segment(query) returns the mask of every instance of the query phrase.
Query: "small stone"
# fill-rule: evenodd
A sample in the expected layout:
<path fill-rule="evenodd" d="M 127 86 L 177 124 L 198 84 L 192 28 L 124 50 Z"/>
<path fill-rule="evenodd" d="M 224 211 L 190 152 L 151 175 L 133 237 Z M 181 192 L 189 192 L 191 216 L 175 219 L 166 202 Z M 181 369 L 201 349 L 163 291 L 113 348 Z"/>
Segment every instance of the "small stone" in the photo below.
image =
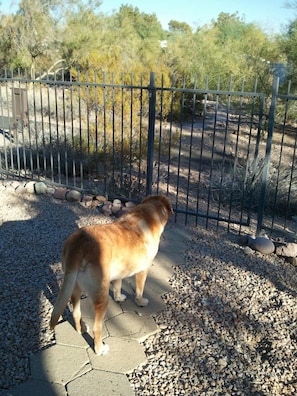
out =
<path fill-rule="evenodd" d="M 55 188 L 53 187 L 47 187 L 47 189 L 46 194 L 50 195 L 54 195 L 55 191 Z"/>
<path fill-rule="evenodd" d="M 33 194 L 35 193 L 35 186 L 36 182 L 32 181 L 31 181 L 26 184 L 26 188 L 28 193 Z"/>
<path fill-rule="evenodd" d="M 101 195 L 96 195 L 95 199 L 98 201 L 99 201 L 100 204 L 102 204 L 106 201 L 106 197 L 105 197 Z"/>
<path fill-rule="evenodd" d="M 92 206 L 93 196 L 89 195 L 84 195 L 81 199 L 80 204 L 85 207 L 88 208 L 90 208 Z"/>
<path fill-rule="evenodd" d="M 57 188 L 54 193 L 53 196 L 55 198 L 60 200 L 64 200 L 66 199 L 66 195 L 68 191 L 66 188 Z"/>
<path fill-rule="evenodd" d="M 263 254 L 270 254 L 274 252 L 275 250 L 275 246 L 273 242 L 267 238 L 263 237 L 256 237 L 255 239 L 249 236 L 248 239 L 248 246 L 254 250 L 258 251 Z"/>
<path fill-rule="evenodd" d="M 129 208 L 135 207 L 137 205 L 133 202 L 129 201 L 128 200 L 125 204 L 126 207 Z"/>
<path fill-rule="evenodd" d="M 21 183 L 18 181 L 12 181 L 11 183 L 11 187 L 15 189 L 19 187 Z"/>
<path fill-rule="evenodd" d="M 119 199 L 115 199 L 113 202 L 112 206 L 111 210 L 112 208 L 112 213 L 116 214 L 116 213 L 120 211 L 122 207 L 121 201 Z"/>
<path fill-rule="evenodd" d="M 102 208 L 102 210 L 101 208 L 103 214 L 107 215 L 111 215 L 112 213 L 112 204 L 110 203 L 105 203 Z"/>
<path fill-rule="evenodd" d="M 43 182 L 36 182 L 34 186 L 34 189 L 35 193 L 39 195 L 40 194 L 45 194 L 47 191 L 47 185 Z"/>
<path fill-rule="evenodd" d="M 22 195 L 26 193 L 27 193 L 27 188 L 23 185 L 19 185 L 15 190 L 16 193 Z"/>
<path fill-rule="evenodd" d="M 79 202 L 81 199 L 81 193 L 79 191 L 75 190 L 71 190 L 67 192 L 66 196 L 66 200 L 72 202 Z"/>
<path fill-rule="evenodd" d="M 83 195 L 83 197 L 81 199 L 82 202 L 89 202 L 93 200 L 93 196 L 91 195 Z"/>
<path fill-rule="evenodd" d="M 244 253 L 248 255 L 252 255 L 254 251 L 250 247 L 246 246 L 243 248 Z"/>
<path fill-rule="evenodd" d="M 101 205 L 102 205 L 97 199 L 93 199 L 91 202 L 91 208 L 96 208 Z"/>
<path fill-rule="evenodd" d="M 297 255 L 297 244 L 295 243 L 286 243 L 286 244 L 279 246 L 276 249 L 276 254 L 280 256 L 289 257 L 296 257 Z"/>
<path fill-rule="evenodd" d="M 219 367 L 221 370 L 227 367 L 228 363 L 227 364 L 227 359 L 225 358 L 220 358 L 217 363 Z"/>

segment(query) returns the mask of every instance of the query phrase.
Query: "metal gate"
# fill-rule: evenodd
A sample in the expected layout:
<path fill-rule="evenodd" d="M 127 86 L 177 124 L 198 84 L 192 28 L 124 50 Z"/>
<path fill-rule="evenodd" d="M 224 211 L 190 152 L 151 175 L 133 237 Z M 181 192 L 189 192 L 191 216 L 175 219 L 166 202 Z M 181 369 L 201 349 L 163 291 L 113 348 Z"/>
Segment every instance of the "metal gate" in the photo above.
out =
<path fill-rule="evenodd" d="M 262 138 L 262 127 L 264 108 L 264 95 L 256 92 L 244 92 L 244 85 L 241 91 L 210 90 L 207 86 L 203 89 L 194 88 L 159 88 L 151 89 L 151 107 L 155 108 L 157 102 L 162 103 L 163 92 L 169 92 L 171 96 L 171 106 L 177 109 L 178 123 L 174 122 L 172 113 L 166 121 L 160 120 L 150 123 L 149 134 L 149 142 L 158 142 L 154 154 L 154 167 L 151 163 L 147 173 L 153 175 L 148 192 L 163 193 L 170 195 L 175 204 L 176 213 L 184 214 L 186 223 L 193 216 L 197 225 L 198 219 L 204 219 L 207 227 L 212 220 L 217 226 L 221 222 L 226 223 L 229 230 L 230 225 L 246 226 L 250 225 L 252 209 L 259 203 L 254 201 L 254 191 L 258 185 L 260 176 L 258 167 L 261 156 L 265 153 L 265 143 Z M 170 144 L 163 145 L 169 135 Z"/>

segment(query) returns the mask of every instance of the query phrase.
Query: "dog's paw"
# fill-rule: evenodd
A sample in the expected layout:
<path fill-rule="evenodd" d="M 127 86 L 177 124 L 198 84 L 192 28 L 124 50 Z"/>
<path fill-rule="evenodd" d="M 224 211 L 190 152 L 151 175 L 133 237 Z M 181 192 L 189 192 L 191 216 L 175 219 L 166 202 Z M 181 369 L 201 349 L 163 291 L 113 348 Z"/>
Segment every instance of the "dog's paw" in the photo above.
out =
<path fill-rule="evenodd" d="M 149 300 L 145 298 L 136 298 L 135 301 L 138 306 L 143 307 L 147 306 L 149 304 Z"/>
<path fill-rule="evenodd" d="M 126 295 L 122 294 L 118 294 L 120 295 L 115 295 L 114 298 L 115 301 L 118 302 L 124 302 L 126 299 L 127 298 Z"/>
<path fill-rule="evenodd" d="M 102 356 L 108 353 L 109 349 L 109 348 L 108 344 L 102 344 L 100 348 L 98 350 L 95 346 L 95 352 L 97 356 Z"/>

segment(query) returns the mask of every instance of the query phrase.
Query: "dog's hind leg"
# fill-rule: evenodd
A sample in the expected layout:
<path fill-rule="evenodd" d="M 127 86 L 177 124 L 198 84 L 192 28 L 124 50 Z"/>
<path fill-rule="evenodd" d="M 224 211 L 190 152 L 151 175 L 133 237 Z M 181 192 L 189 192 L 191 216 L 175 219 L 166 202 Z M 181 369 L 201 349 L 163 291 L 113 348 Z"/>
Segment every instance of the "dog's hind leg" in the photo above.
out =
<path fill-rule="evenodd" d="M 94 350 L 97 355 L 103 355 L 107 353 L 110 347 L 106 344 L 103 344 L 102 339 L 102 334 L 103 322 L 106 312 L 108 304 L 109 292 L 109 280 L 101 283 L 101 288 L 99 285 L 97 290 L 89 291 L 89 297 L 92 299 L 95 313 L 93 332 L 94 338 Z M 100 282 L 97 284 L 100 285 Z"/>
<path fill-rule="evenodd" d="M 80 298 L 81 300 L 81 291 L 80 287 L 76 284 L 73 290 L 73 292 L 71 296 L 71 300 L 73 307 L 73 317 L 75 325 L 75 327 L 78 333 L 81 334 L 88 332 L 88 327 L 86 323 L 82 320 L 81 315 Z"/>
<path fill-rule="evenodd" d="M 149 300 L 143 297 L 143 293 L 144 287 L 146 280 L 148 272 L 148 270 L 146 270 L 135 274 L 136 292 L 136 296 L 135 301 L 138 306 L 147 306 L 149 302 Z"/>

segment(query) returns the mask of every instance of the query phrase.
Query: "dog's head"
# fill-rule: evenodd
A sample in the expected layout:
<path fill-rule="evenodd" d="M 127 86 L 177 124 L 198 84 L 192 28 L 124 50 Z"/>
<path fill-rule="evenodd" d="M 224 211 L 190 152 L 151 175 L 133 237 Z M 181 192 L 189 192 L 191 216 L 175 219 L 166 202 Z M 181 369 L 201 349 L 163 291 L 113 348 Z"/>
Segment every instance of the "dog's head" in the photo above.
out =
<path fill-rule="evenodd" d="M 152 195 L 143 199 L 142 204 L 150 203 L 155 205 L 157 210 L 161 213 L 158 214 L 167 222 L 168 217 L 169 215 L 174 213 L 173 210 L 172 206 L 169 200 L 166 196 L 162 195 Z"/>

